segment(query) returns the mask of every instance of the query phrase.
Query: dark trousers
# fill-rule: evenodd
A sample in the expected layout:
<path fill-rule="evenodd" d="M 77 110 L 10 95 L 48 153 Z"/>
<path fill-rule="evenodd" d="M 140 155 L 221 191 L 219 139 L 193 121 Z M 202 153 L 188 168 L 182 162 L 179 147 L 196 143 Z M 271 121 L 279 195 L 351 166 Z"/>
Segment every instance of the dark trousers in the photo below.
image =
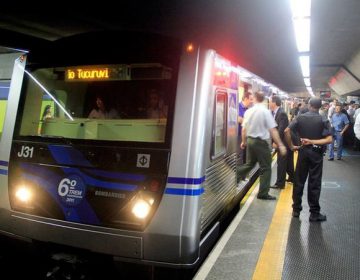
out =
<path fill-rule="evenodd" d="M 285 186 L 286 174 L 290 175 L 289 176 L 289 180 L 293 181 L 294 177 L 294 166 L 293 151 L 287 148 L 287 153 L 285 156 L 281 156 L 279 152 L 277 154 L 277 176 L 276 185 L 280 187 L 284 187 Z"/>
<path fill-rule="evenodd" d="M 323 154 L 317 151 L 314 151 L 311 146 L 309 147 L 304 147 L 299 150 L 296 169 L 295 172 L 295 176 L 293 192 L 293 210 L 300 212 L 302 209 L 302 197 L 305 183 L 308 177 L 308 202 L 310 209 L 310 213 L 320 213 L 320 208 L 319 201 L 321 190 L 322 173 L 323 165 Z"/>
<path fill-rule="evenodd" d="M 246 162 L 246 149 L 240 149 L 239 152 L 239 158 L 240 158 L 239 160 L 239 164 L 245 164 Z M 240 147 L 240 144 L 239 145 Z"/>
<path fill-rule="evenodd" d="M 263 196 L 267 195 L 269 190 L 271 177 L 271 153 L 270 149 L 269 144 L 266 140 L 263 140 L 258 138 L 254 138 L 248 137 L 247 140 L 247 147 L 246 164 L 239 166 L 237 172 L 237 178 L 244 178 L 251 170 L 255 165 L 258 161 L 260 168 L 260 184 L 258 196 Z"/>
<path fill-rule="evenodd" d="M 354 138 L 354 146 L 353 147 L 355 151 L 360 151 L 360 140 L 355 137 Z"/>

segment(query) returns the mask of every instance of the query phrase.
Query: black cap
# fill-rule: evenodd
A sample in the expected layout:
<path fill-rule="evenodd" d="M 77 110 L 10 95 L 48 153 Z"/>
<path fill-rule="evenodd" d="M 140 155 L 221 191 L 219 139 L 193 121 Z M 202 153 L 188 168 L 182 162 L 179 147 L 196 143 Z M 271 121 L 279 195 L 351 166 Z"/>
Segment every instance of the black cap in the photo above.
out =
<path fill-rule="evenodd" d="M 322 104 L 322 102 L 320 98 L 311 98 L 309 102 L 310 106 L 314 108 L 315 109 L 320 109 Z"/>

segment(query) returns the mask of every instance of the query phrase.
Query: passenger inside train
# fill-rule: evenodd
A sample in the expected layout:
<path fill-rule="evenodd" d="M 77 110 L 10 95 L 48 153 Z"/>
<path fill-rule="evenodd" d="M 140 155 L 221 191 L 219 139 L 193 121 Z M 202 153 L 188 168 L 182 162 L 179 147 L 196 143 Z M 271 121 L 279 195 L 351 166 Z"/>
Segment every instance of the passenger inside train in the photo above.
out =
<path fill-rule="evenodd" d="M 118 118 L 118 114 L 116 110 L 113 108 L 108 108 L 105 104 L 105 102 L 101 96 L 97 96 L 96 98 L 95 107 L 90 113 L 88 117 L 88 118 L 93 119 L 114 119 Z"/>
<path fill-rule="evenodd" d="M 168 108 L 165 104 L 164 106 L 164 101 L 160 98 L 159 94 L 156 89 L 151 89 L 147 95 L 148 99 L 147 110 L 147 117 L 149 118 L 153 118 L 157 119 L 162 118 L 166 118 L 167 116 L 167 112 Z"/>
<path fill-rule="evenodd" d="M 100 67 L 95 71 L 93 67 L 85 66 L 80 66 L 69 69 L 63 67 L 38 69 L 34 71 L 34 76 L 29 79 L 24 113 L 21 124 L 21 134 L 25 136 L 30 135 L 41 135 L 79 139 L 160 142 L 164 141 L 169 98 L 165 94 L 171 94 L 171 69 L 159 64 L 142 64 L 140 68 L 138 65 L 111 65 Z M 50 118 L 43 119 L 43 113 L 50 108 L 54 108 Z M 100 69 L 107 68 L 106 78 L 99 74 Z M 92 73 L 97 70 L 97 75 Z M 87 76 L 83 73 L 89 73 Z"/>

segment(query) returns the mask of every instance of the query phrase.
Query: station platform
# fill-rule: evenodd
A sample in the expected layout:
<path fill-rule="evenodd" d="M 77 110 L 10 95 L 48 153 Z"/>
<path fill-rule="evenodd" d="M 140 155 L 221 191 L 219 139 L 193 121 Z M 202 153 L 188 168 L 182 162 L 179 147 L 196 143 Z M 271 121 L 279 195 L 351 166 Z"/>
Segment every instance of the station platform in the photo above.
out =
<path fill-rule="evenodd" d="M 286 280 L 303 279 L 360 279 L 360 179 L 359 175 L 360 167 L 360 153 L 345 149 L 343 160 L 328 161 L 325 155 L 324 160 L 322 190 L 320 198 L 321 212 L 327 215 L 327 221 L 321 223 L 317 222 L 309 222 L 309 209 L 307 201 L 307 191 L 305 186 L 303 198 L 303 210 L 299 218 L 292 218 L 292 184 L 288 182 L 284 190 L 271 189 L 270 194 L 277 197 L 277 201 L 263 201 L 256 198 L 258 190 L 258 179 L 253 185 L 248 194 L 242 201 L 241 209 L 197 272 L 193 279 L 197 280 L 230 279 L 244 280 L 255 279 L 281 279 Z M 276 181 L 276 160 L 273 160 L 272 183 Z"/>

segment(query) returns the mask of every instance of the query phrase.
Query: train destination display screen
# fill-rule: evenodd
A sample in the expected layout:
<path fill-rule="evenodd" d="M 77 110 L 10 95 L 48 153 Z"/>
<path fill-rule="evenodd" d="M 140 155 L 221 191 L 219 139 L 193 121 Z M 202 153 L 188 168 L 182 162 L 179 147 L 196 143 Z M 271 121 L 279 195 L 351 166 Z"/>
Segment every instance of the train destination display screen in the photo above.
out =
<path fill-rule="evenodd" d="M 172 70 L 169 68 L 157 63 L 152 63 L 150 64 L 142 64 L 120 65 L 111 65 L 83 66 L 67 67 L 65 70 L 65 81 L 69 82 L 90 81 L 99 81 L 122 80 L 167 79 L 171 79 L 171 74 Z"/>
<path fill-rule="evenodd" d="M 65 73 L 65 80 L 70 82 L 73 81 L 93 81 L 100 80 L 98 81 L 105 80 L 127 80 L 126 73 L 126 67 L 117 65 L 115 66 L 81 66 L 66 68 Z"/>

